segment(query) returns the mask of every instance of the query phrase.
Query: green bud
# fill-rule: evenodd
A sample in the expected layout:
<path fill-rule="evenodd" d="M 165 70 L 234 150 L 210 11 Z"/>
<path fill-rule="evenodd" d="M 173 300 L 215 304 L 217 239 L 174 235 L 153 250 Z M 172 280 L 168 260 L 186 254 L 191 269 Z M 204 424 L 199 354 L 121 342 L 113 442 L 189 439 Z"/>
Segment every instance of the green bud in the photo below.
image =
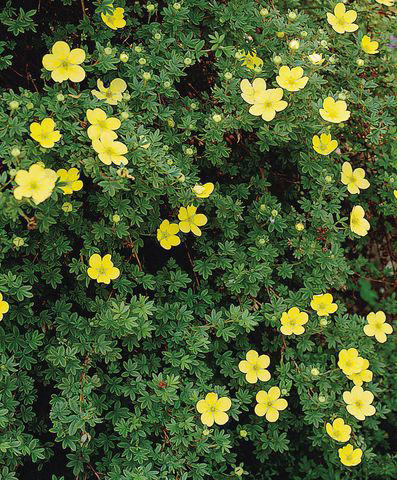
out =
<path fill-rule="evenodd" d="M 285 36 L 285 32 L 279 31 L 280 32 L 276 32 L 276 36 L 279 38 L 283 38 Z"/>
<path fill-rule="evenodd" d="M 21 247 L 25 245 L 25 240 L 23 238 L 19 237 L 14 237 L 13 239 L 13 243 L 17 248 Z"/>
<path fill-rule="evenodd" d="M 327 183 L 331 183 L 332 181 L 332 177 L 328 175 L 325 177 L 325 182 Z"/>
<path fill-rule="evenodd" d="M 108 47 L 107 46 L 104 50 L 104 53 L 107 55 L 111 55 L 113 52 L 112 48 Z"/>
<path fill-rule="evenodd" d="M 167 124 L 168 122 L 168 126 L 172 128 L 175 127 L 175 121 L 172 119 L 168 119 Z"/>
<path fill-rule="evenodd" d="M 173 162 L 174 163 L 172 159 L 167 159 L 167 164 L 171 166 L 172 164 L 173 166 Z"/>
<path fill-rule="evenodd" d="M 318 401 L 321 403 L 325 403 L 326 401 L 326 397 L 322 395 L 321 395 L 318 397 Z"/>
<path fill-rule="evenodd" d="M 328 46 L 328 42 L 326 40 L 322 40 L 320 43 L 321 46 L 325 48 Z"/>
<path fill-rule="evenodd" d="M 190 106 L 192 110 L 196 110 L 198 107 L 199 106 L 195 103 L 193 101 L 190 105 Z"/>
<path fill-rule="evenodd" d="M 264 17 L 266 17 L 269 13 L 268 9 L 264 8 L 263 7 L 260 11 L 260 15 Z"/>
<path fill-rule="evenodd" d="M 185 152 L 188 156 L 192 156 L 194 154 L 194 150 L 191 148 L 187 148 Z"/>
<path fill-rule="evenodd" d="M 143 74 L 143 78 L 146 82 L 147 81 L 151 79 L 151 74 L 148 72 L 144 72 Z"/>
<path fill-rule="evenodd" d="M 70 202 L 66 202 L 64 203 L 63 203 L 62 207 L 61 207 L 64 212 L 67 213 L 72 211 L 73 209 L 73 207 L 71 203 Z"/>
<path fill-rule="evenodd" d="M 33 109 L 34 106 L 32 102 L 28 102 L 26 105 L 26 107 L 28 110 Z"/>
<path fill-rule="evenodd" d="M 127 112 L 122 112 L 121 115 L 121 117 L 123 120 L 127 120 L 129 117 L 129 113 Z"/>
<path fill-rule="evenodd" d="M 10 110 L 13 110 L 11 111 L 18 109 L 19 105 L 20 105 L 18 101 L 12 100 L 14 101 L 10 101 L 8 105 Z"/>
<path fill-rule="evenodd" d="M 129 55 L 128 54 L 123 52 L 124 53 L 121 53 L 119 57 L 120 61 L 124 63 L 128 62 L 129 58 Z"/>
<path fill-rule="evenodd" d="M 274 217 L 276 217 L 278 215 L 278 211 L 274 209 L 271 211 L 271 216 Z"/>
<path fill-rule="evenodd" d="M 232 79 L 233 76 L 232 73 L 228 72 L 225 72 L 224 77 L 227 81 L 228 80 Z"/>
<path fill-rule="evenodd" d="M 184 63 L 187 67 L 188 66 L 192 64 L 192 59 L 187 57 L 187 58 L 184 59 Z"/>
<path fill-rule="evenodd" d="M 162 36 L 160 33 L 155 33 L 154 38 L 156 38 L 154 39 L 158 41 L 161 40 Z"/>
<path fill-rule="evenodd" d="M 173 8 L 176 10 L 180 10 L 181 6 L 182 5 L 178 2 L 177 2 L 173 4 Z"/>
<path fill-rule="evenodd" d="M 273 58 L 273 62 L 276 64 L 274 65 L 280 65 L 282 62 L 282 58 L 278 55 L 277 55 Z"/>
<path fill-rule="evenodd" d="M 244 472 L 243 468 L 241 467 L 236 467 L 234 471 L 234 473 L 238 476 L 242 476 Z"/>
<path fill-rule="evenodd" d="M 128 101 L 131 99 L 131 95 L 128 93 L 123 93 L 123 100 Z"/>
<path fill-rule="evenodd" d="M 297 18 L 297 14 L 294 12 L 289 12 L 288 17 L 288 19 L 293 21 Z"/>
<path fill-rule="evenodd" d="M 156 7 L 154 7 L 156 6 L 150 3 L 149 2 L 146 6 L 147 11 L 150 13 L 154 11 Z"/>
<path fill-rule="evenodd" d="M 120 222 L 121 218 L 120 215 L 116 214 L 115 213 L 112 217 L 113 222 L 116 223 Z"/>
<path fill-rule="evenodd" d="M 139 46 L 136 46 L 134 47 L 134 51 L 137 53 L 141 53 L 143 51 L 142 47 L 138 45 Z"/>
<path fill-rule="evenodd" d="M 19 156 L 21 153 L 20 149 L 17 147 L 13 147 L 15 148 L 12 148 L 11 152 L 11 156 L 15 157 L 15 158 Z"/>
<path fill-rule="evenodd" d="M 63 102 L 65 100 L 65 96 L 61 93 L 58 93 L 56 97 L 56 100 L 60 102 Z"/>
<path fill-rule="evenodd" d="M 140 59 L 139 57 L 138 63 L 141 65 L 145 65 L 147 62 L 145 58 L 141 57 Z"/>
<path fill-rule="evenodd" d="M 221 122 L 222 120 L 222 115 L 218 114 L 214 114 L 212 117 L 213 121 L 217 123 Z"/>
<path fill-rule="evenodd" d="M 310 372 L 312 376 L 318 376 L 320 372 L 319 371 L 317 368 L 312 368 Z"/>
<path fill-rule="evenodd" d="M 323 327 L 327 326 L 328 322 L 328 320 L 324 318 L 320 319 L 320 325 Z"/>
<path fill-rule="evenodd" d="M 248 433 L 246 430 L 242 429 L 241 431 L 240 429 L 240 433 L 239 431 L 241 437 L 243 438 L 247 437 Z"/>
<path fill-rule="evenodd" d="M 186 178 L 184 174 L 180 174 L 178 177 L 178 181 L 181 183 L 184 183 Z"/>
<path fill-rule="evenodd" d="M 360 58 L 359 57 L 356 61 L 356 64 L 360 67 L 364 66 L 364 60 Z"/>
<path fill-rule="evenodd" d="M 259 207 L 261 211 L 265 211 L 266 207 L 266 205 L 265 204 L 261 204 L 260 207 Z"/>
<path fill-rule="evenodd" d="M 171 83 L 172 82 L 167 81 L 166 80 L 163 84 L 164 88 L 168 89 L 169 87 L 170 89 Z"/>
<path fill-rule="evenodd" d="M 301 38 L 306 38 L 308 34 L 308 32 L 304 31 L 303 30 L 300 34 Z"/>

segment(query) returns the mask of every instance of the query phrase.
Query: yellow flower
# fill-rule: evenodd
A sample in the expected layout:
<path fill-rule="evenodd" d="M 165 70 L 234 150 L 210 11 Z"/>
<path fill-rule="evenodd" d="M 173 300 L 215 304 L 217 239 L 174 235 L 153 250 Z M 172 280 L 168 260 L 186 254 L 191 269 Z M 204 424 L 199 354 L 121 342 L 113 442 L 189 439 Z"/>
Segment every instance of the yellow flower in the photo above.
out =
<path fill-rule="evenodd" d="M 305 330 L 302 325 L 306 324 L 308 321 L 308 314 L 305 312 L 300 312 L 297 307 L 293 307 L 287 311 L 289 312 L 283 312 L 281 319 L 281 323 L 282 325 L 280 329 L 281 333 L 285 335 L 289 335 L 294 334 L 298 335 L 303 334 Z"/>
<path fill-rule="evenodd" d="M 51 54 L 45 54 L 41 62 L 46 70 L 51 71 L 51 77 L 56 82 L 62 82 L 66 80 L 70 80 L 73 82 L 81 82 L 85 77 L 85 70 L 79 65 L 84 62 L 86 56 L 83 49 L 78 48 L 71 50 L 67 43 L 62 41 L 58 41 L 53 45 Z"/>
<path fill-rule="evenodd" d="M 14 191 L 14 197 L 18 200 L 22 199 L 22 197 L 32 198 L 33 202 L 37 205 L 50 197 L 55 186 L 57 178 L 56 172 L 50 169 L 46 169 L 40 164 L 37 163 L 30 166 L 29 171 L 23 170 L 18 171 L 15 177 L 15 181 L 18 185 Z"/>
<path fill-rule="evenodd" d="M 9 310 L 9 304 L 5 301 L 3 300 L 3 296 L 0 292 L 0 320 L 2 320 L 5 313 L 7 313 Z"/>
<path fill-rule="evenodd" d="M 116 267 L 115 268 L 111 259 L 111 254 L 106 254 L 103 258 L 98 254 L 94 254 L 89 258 L 89 263 L 90 267 L 88 268 L 87 273 L 90 278 L 95 279 L 98 283 L 102 283 L 109 284 L 111 280 L 118 278 L 120 274 L 120 270 Z"/>
<path fill-rule="evenodd" d="M 352 194 L 359 194 L 361 189 L 367 189 L 370 185 L 369 181 L 365 179 L 365 172 L 363 168 L 358 168 L 353 171 L 351 164 L 348 162 L 344 162 L 342 166 L 341 175 L 341 180 L 344 185 L 347 185 L 347 190 Z"/>
<path fill-rule="evenodd" d="M 196 214 L 197 207 L 192 205 L 180 208 L 178 216 L 179 220 L 181 220 L 179 223 L 179 227 L 182 232 L 187 233 L 191 231 L 195 236 L 201 236 L 201 231 L 199 227 L 205 225 L 208 221 L 207 217 L 203 214 Z"/>
<path fill-rule="evenodd" d="M 88 128 L 87 133 L 90 139 L 93 140 L 101 139 L 103 133 L 116 130 L 120 127 L 121 123 L 119 119 L 115 118 L 116 117 L 107 118 L 107 114 L 100 108 L 96 108 L 92 110 L 88 109 L 86 113 L 87 118 L 91 125 Z"/>
<path fill-rule="evenodd" d="M 364 359 L 358 355 L 358 351 L 354 348 L 347 349 L 342 349 L 339 353 L 339 358 L 338 365 L 345 375 L 349 375 L 360 372 L 364 365 Z"/>
<path fill-rule="evenodd" d="M 327 18 L 328 22 L 336 32 L 342 34 L 346 32 L 353 32 L 358 29 L 358 25 L 353 23 L 357 17 L 357 13 L 353 10 L 348 10 L 347 12 L 344 4 L 340 2 L 335 6 L 334 10 L 334 14 L 327 13 Z"/>
<path fill-rule="evenodd" d="M 314 295 L 311 301 L 311 307 L 316 311 L 318 316 L 327 316 L 331 313 L 334 313 L 338 308 L 337 304 L 333 303 L 333 298 L 331 294 L 327 293 L 326 294 Z"/>
<path fill-rule="evenodd" d="M 279 86 L 287 90 L 287 91 L 294 92 L 304 88 L 308 81 L 308 77 L 303 76 L 304 70 L 300 67 L 295 67 L 291 69 L 287 66 L 281 66 L 279 70 L 279 75 L 275 78 Z"/>
<path fill-rule="evenodd" d="M 195 185 L 192 189 L 193 193 L 195 193 L 196 197 L 199 198 L 207 198 L 210 196 L 214 189 L 214 184 L 210 182 L 208 183 L 203 184 L 205 185 Z"/>
<path fill-rule="evenodd" d="M 285 399 L 279 398 L 281 393 L 279 387 L 271 387 L 267 392 L 262 390 L 257 393 L 256 398 L 257 404 L 255 407 L 255 411 L 256 415 L 261 416 L 265 416 L 266 420 L 270 422 L 274 422 L 278 420 L 279 416 L 279 411 L 284 410 L 289 405 Z"/>
<path fill-rule="evenodd" d="M 387 6 L 393 6 L 395 2 L 395 0 L 376 0 L 377 3 Z"/>
<path fill-rule="evenodd" d="M 379 44 L 377 41 L 371 41 L 370 37 L 366 35 L 364 35 L 361 42 L 361 46 L 363 51 L 368 54 L 375 54 L 379 52 L 378 48 Z"/>
<path fill-rule="evenodd" d="M 252 85 L 247 79 L 243 79 L 240 83 L 240 87 L 242 92 L 241 95 L 244 100 L 248 103 L 252 105 L 256 103 L 259 99 L 261 95 L 266 89 L 266 83 L 264 79 L 260 78 L 253 79 Z"/>
<path fill-rule="evenodd" d="M 393 190 L 394 197 L 397 199 L 397 190 Z"/>
<path fill-rule="evenodd" d="M 338 143 L 335 139 L 331 139 L 331 135 L 329 134 L 324 134 L 324 133 L 319 136 L 318 135 L 314 135 L 312 139 L 313 147 L 316 152 L 322 155 L 328 155 L 337 148 L 338 144 Z"/>
<path fill-rule="evenodd" d="M 178 224 L 170 224 L 168 220 L 164 220 L 160 225 L 157 231 L 157 239 L 160 243 L 163 248 L 169 250 L 172 246 L 176 246 L 180 244 L 180 238 L 176 235 L 179 231 L 179 227 Z"/>
<path fill-rule="evenodd" d="M 104 87 L 103 83 L 99 78 L 97 81 L 97 86 L 100 91 L 94 90 L 91 92 L 94 96 L 101 100 L 105 100 L 106 104 L 115 105 L 122 100 L 122 93 L 126 90 L 127 86 L 126 82 L 122 78 L 117 78 L 112 80 L 108 88 Z"/>
<path fill-rule="evenodd" d="M 330 423 L 326 423 L 326 430 L 329 436 L 335 440 L 341 442 L 345 442 L 349 441 L 352 429 L 349 425 L 345 424 L 343 418 L 336 418 L 331 425 Z"/>
<path fill-rule="evenodd" d="M 334 123 L 339 123 L 348 120 L 350 117 L 350 111 L 347 110 L 347 105 L 345 101 L 341 100 L 336 101 L 331 97 L 327 97 L 323 102 L 323 109 L 319 110 L 321 117 L 325 120 Z"/>
<path fill-rule="evenodd" d="M 325 60 L 322 56 L 322 54 L 318 54 L 315 52 L 312 53 L 312 54 L 308 56 L 308 57 L 310 61 L 313 65 L 321 65 L 324 61 Z"/>
<path fill-rule="evenodd" d="M 243 67 L 244 65 L 248 68 L 252 70 L 256 68 L 257 67 L 262 67 L 263 65 L 263 60 L 257 56 L 255 49 L 251 52 L 247 52 L 247 53 L 243 52 L 241 58 Z"/>
<path fill-rule="evenodd" d="M 124 9 L 119 7 L 115 9 L 114 9 L 112 13 L 113 14 L 107 14 L 101 13 L 101 17 L 104 23 L 109 27 L 114 30 L 125 27 L 126 23 L 124 19 Z M 111 9 L 114 5 L 110 5 Z"/>
<path fill-rule="evenodd" d="M 80 174 L 78 168 L 70 168 L 68 171 L 64 169 L 58 169 L 57 174 L 61 182 L 66 183 L 66 185 L 59 187 L 65 194 L 71 194 L 75 191 L 81 190 L 83 186 L 83 182 L 79 178 Z"/>
<path fill-rule="evenodd" d="M 366 359 L 360 359 L 363 361 L 361 370 L 357 373 L 352 373 L 351 375 L 347 375 L 348 379 L 353 381 L 355 385 L 360 386 L 362 386 L 363 382 L 368 382 L 372 381 L 373 377 L 373 372 L 368 369 L 369 365 L 369 361 Z"/>
<path fill-rule="evenodd" d="M 199 400 L 196 405 L 196 409 L 201 415 L 201 421 L 205 426 L 211 427 L 215 423 L 219 425 L 224 425 L 228 421 L 229 417 L 225 412 L 231 408 L 231 400 L 226 397 L 222 397 L 218 399 L 218 394 L 211 392 L 206 395 L 205 399 Z"/>
<path fill-rule="evenodd" d="M 54 130 L 56 123 L 50 118 L 45 118 L 41 123 L 33 122 L 30 126 L 30 136 L 35 140 L 40 143 L 41 146 L 45 148 L 50 148 L 54 146 L 56 142 L 60 140 L 61 136 L 60 132 L 58 130 Z"/>
<path fill-rule="evenodd" d="M 271 376 L 268 370 L 266 370 L 270 363 L 270 359 L 268 355 L 260 355 L 254 350 L 249 350 L 246 355 L 246 360 L 240 361 L 238 367 L 241 372 L 246 374 L 246 381 L 249 383 L 256 383 L 258 379 L 262 381 L 266 381 L 270 380 Z"/>
<path fill-rule="evenodd" d="M 351 212 L 350 217 L 350 230 L 358 235 L 363 236 L 367 235 L 369 228 L 370 230 L 370 225 L 368 221 L 364 217 L 365 213 L 363 208 L 360 206 L 354 206 Z"/>
<path fill-rule="evenodd" d="M 354 449 L 352 445 L 351 444 L 347 444 L 347 445 L 339 449 L 338 450 L 339 456 L 342 464 L 346 466 L 354 466 L 358 465 L 361 461 L 363 451 L 360 448 Z"/>
<path fill-rule="evenodd" d="M 112 131 L 107 131 L 102 134 L 101 139 L 97 139 L 92 141 L 92 145 L 94 149 L 98 154 L 99 159 L 105 164 L 109 166 L 112 162 L 117 165 L 125 165 L 128 163 L 128 159 L 124 156 L 128 151 L 126 145 L 121 142 L 113 140 L 118 136 Z"/>
<path fill-rule="evenodd" d="M 368 324 L 364 326 L 364 333 L 368 336 L 375 336 L 376 340 L 381 343 L 386 342 L 387 338 L 387 334 L 392 334 L 393 330 L 392 326 L 388 323 L 386 323 L 386 315 L 382 310 L 377 312 L 371 312 L 366 316 Z"/>
<path fill-rule="evenodd" d="M 359 420 L 364 420 L 366 416 L 370 416 L 375 415 L 376 411 L 375 407 L 371 404 L 375 396 L 369 391 L 364 391 L 361 386 L 354 386 L 351 391 L 345 391 L 343 394 L 343 399 L 346 404 L 347 411 L 352 415 Z"/>
<path fill-rule="evenodd" d="M 285 101 L 281 100 L 283 96 L 283 91 L 281 88 L 262 90 L 259 96 L 255 100 L 254 105 L 253 103 L 248 112 L 255 116 L 261 116 L 263 120 L 267 121 L 271 121 L 275 116 L 276 112 L 284 110 L 289 104 Z"/>

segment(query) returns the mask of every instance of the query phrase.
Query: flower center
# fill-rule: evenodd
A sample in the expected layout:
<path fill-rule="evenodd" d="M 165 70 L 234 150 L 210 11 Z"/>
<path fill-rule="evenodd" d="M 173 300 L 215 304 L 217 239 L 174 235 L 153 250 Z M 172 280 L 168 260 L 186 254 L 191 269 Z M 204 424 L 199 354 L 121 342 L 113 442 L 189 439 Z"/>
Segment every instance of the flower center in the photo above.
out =
<path fill-rule="evenodd" d="M 38 189 L 38 185 L 39 186 L 37 181 L 32 181 L 30 184 L 30 189 L 33 190 L 34 190 Z"/>
<path fill-rule="evenodd" d="M 363 406 L 363 402 L 360 400 L 359 400 L 355 402 L 356 407 L 358 408 L 362 408 Z"/>

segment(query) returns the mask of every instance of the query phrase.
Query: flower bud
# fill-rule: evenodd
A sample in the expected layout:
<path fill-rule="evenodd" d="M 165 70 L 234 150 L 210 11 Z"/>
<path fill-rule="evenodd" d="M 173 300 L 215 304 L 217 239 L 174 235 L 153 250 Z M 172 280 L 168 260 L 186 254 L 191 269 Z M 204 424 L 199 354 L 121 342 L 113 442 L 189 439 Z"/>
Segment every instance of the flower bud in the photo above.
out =
<path fill-rule="evenodd" d="M 266 207 L 266 205 L 265 204 L 261 204 L 260 207 L 259 207 L 261 211 L 265 211 Z"/>
<path fill-rule="evenodd" d="M 187 148 L 185 152 L 188 156 L 192 156 L 194 154 L 194 150 L 191 148 Z"/>
<path fill-rule="evenodd" d="M 28 102 L 26 105 L 26 107 L 28 110 L 33 109 L 34 106 L 32 102 Z"/>
<path fill-rule="evenodd" d="M 248 433 L 246 430 L 242 429 L 239 433 L 242 438 L 243 438 L 247 437 Z"/>
<path fill-rule="evenodd" d="M 166 80 L 163 84 L 164 88 L 168 89 L 169 87 L 170 89 L 171 83 L 172 82 L 167 81 Z"/>
<path fill-rule="evenodd" d="M 65 100 L 65 96 L 61 93 L 58 93 L 56 97 L 56 100 L 60 102 L 63 102 Z"/>
<path fill-rule="evenodd" d="M 332 176 L 327 175 L 326 177 L 325 175 L 325 182 L 328 183 L 332 183 Z"/>
<path fill-rule="evenodd" d="M 143 74 L 143 78 L 146 82 L 147 81 L 151 79 L 151 74 L 148 72 L 144 72 Z"/>
<path fill-rule="evenodd" d="M 263 7 L 260 11 L 260 15 L 264 17 L 266 17 L 269 13 L 268 9 L 264 8 Z"/>
<path fill-rule="evenodd" d="M 190 108 L 193 110 L 196 110 L 198 108 L 198 104 L 197 104 L 193 102 L 190 104 Z"/>
<path fill-rule="evenodd" d="M 285 36 L 285 32 L 281 31 L 277 31 L 279 32 L 276 32 L 276 36 L 279 38 L 283 38 Z"/>
<path fill-rule="evenodd" d="M 295 229 L 298 231 L 303 231 L 304 229 L 305 228 L 303 223 L 299 222 L 297 224 L 296 222 Z"/>
<path fill-rule="evenodd" d="M 186 178 L 184 174 L 180 174 L 177 179 L 180 183 L 184 183 Z"/>
<path fill-rule="evenodd" d="M 321 394 L 318 398 L 318 400 L 320 403 L 324 403 L 326 401 L 326 397 L 322 395 Z"/>
<path fill-rule="evenodd" d="M 141 53 L 143 51 L 142 47 L 138 45 L 139 46 L 136 46 L 134 47 L 134 51 L 137 53 Z"/>
<path fill-rule="evenodd" d="M 271 211 L 271 213 L 272 217 L 276 217 L 278 215 L 278 211 L 274 209 Z"/>
<path fill-rule="evenodd" d="M 112 48 L 108 47 L 107 46 L 104 50 L 104 53 L 107 55 L 111 55 L 113 52 Z"/>
<path fill-rule="evenodd" d="M 17 147 L 13 147 L 11 151 L 11 156 L 15 157 L 15 158 L 19 156 L 21 153 L 20 149 Z"/>
<path fill-rule="evenodd" d="M 308 34 L 308 32 L 304 31 L 303 30 L 300 34 L 301 38 L 306 38 Z"/>
<path fill-rule="evenodd" d="M 202 433 L 204 436 L 208 436 L 210 432 L 208 429 L 203 429 Z"/>
<path fill-rule="evenodd" d="M 127 120 L 129 117 L 129 113 L 127 112 L 122 112 L 121 115 L 121 117 L 123 120 Z"/>
<path fill-rule="evenodd" d="M 150 3 L 149 2 L 146 6 L 147 11 L 150 13 L 154 11 L 156 7 L 154 7 L 156 6 Z"/>
<path fill-rule="evenodd" d="M 292 11 L 293 12 L 289 12 L 288 17 L 289 19 L 293 21 L 297 18 L 297 14 L 296 13 Z"/>
<path fill-rule="evenodd" d="M 324 318 L 320 319 L 320 325 L 323 327 L 327 326 L 328 322 L 328 320 Z"/>
<path fill-rule="evenodd" d="M 141 57 L 140 59 L 139 57 L 138 63 L 141 65 L 145 65 L 147 62 L 145 58 Z"/>
<path fill-rule="evenodd" d="M 66 202 L 64 203 L 63 203 L 62 207 L 61 207 L 64 212 L 67 213 L 72 211 L 73 209 L 73 207 L 71 203 L 70 202 Z"/>
<path fill-rule="evenodd" d="M 290 41 L 288 45 L 291 50 L 298 50 L 300 46 L 300 42 L 298 40 L 294 39 Z"/>
<path fill-rule="evenodd" d="M 242 467 L 236 467 L 234 471 L 234 474 L 235 472 L 236 476 L 240 476 L 239 477 L 243 475 L 244 471 Z"/>
<path fill-rule="evenodd" d="M 116 223 L 120 222 L 121 218 L 120 215 L 116 214 L 115 213 L 112 217 L 113 222 Z"/>
<path fill-rule="evenodd" d="M 325 48 L 328 46 L 328 42 L 326 40 L 322 40 L 320 43 L 321 46 Z"/>
<path fill-rule="evenodd" d="M 161 40 L 162 36 L 160 33 L 155 33 L 154 38 L 156 38 L 154 39 L 158 41 Z"/>
<path fill-rule="evenodd" d="M 176 10 L 180 10 L 181 6 L 182 5 L 178 2 L 177 2 L 173 4 L 173 8 Z"/>
<path fill-rule="evenodd" d="M 221 122 L 222 120 L 222 115 L 218 114 L 214 114 L 212 117 L 213 121 L 217 123 Z"/>
<path fill-rule="evenodd" d="M 12 111 L 18 109 L 19 105 L 20 105 L 18 101 L 12 100 L 14 101 L 10 101 L 8 105 L 10 110 Z"/>
<path fill-rule="evenodd" d="M 273 61 L 275 65 L 279 65 L 282 63 L 282 59 L 281 56 L 277 55 L 273 58 Z"/>
<path fill-rule="evenodd" d="M 124 63 L 128 62 L 129 58 L 129 55 L 123 52 L 124 53 L 121 53 L 119 57 L 120 61 Z"/>
<path fill-rule="evenodd" d="M 171 118 L 172 119 L 168 119 L 167 124 L 168 122 L 168 126 L 172 128 L 175 127 L 175 121 Z"/>
<path fill-rule="evenodd" d="M 317 368 L 312 368 L 310 372 L 312 376 L 318 376 L 320 372 L 319 371 Z"/>
<path fill-rule="evenodd" d="M 173 166 L 173 162 L 174 163 L 172 159 L 167 159 L 167 164 L 171 166 L 172 164 Z"/>
<path fill-rule="evenodd" d="M 192 59 L 188 57 L 184 59 L 184 63 L 187 67 L 188 66 L 192 64 Z"/>
<path fill-rule="evenodd" d="M 233 74 L 229 72 L 225 72 L 224 77 L 227 81 L 228 80 L 232 79 L 233 75 Z"/>
<path fill-rule="evenodd" d="M 356 64 L 360 67 L 362 67 L 364 64 L 364 60 L 360 58 L 359 57 L 356 61 Z"/>
<path fill-rule="evenodd" d="M 13 241 L 14 246 L 18 248 L 24 246 L 25 244 L 25 240 L 23 238 L 19 237 L 15 237 L 14 236 Z"/>
<path fill-rule="evenodd" d="M 123 100 L 128 101 L 131 99 L 131 95 L 130 94 L 126 92 L 125 94 L 124 92 L 122 96 Z"/>

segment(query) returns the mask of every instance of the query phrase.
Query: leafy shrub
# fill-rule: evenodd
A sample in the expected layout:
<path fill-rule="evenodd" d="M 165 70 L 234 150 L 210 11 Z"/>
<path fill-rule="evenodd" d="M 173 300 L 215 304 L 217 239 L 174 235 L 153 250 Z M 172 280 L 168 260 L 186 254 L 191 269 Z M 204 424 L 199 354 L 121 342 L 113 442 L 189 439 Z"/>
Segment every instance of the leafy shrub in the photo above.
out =
<path fill-rule="evenodd" d="M 0 42 L 1 273 L 0 378 L 0 480 L 35 478 L 132 480 L 257 478 L 394 480 L 397 461 L 391 440 L 396 431 L 395 337 L 384 342 L 380 330 L 384 311 L 389 325 L 397 312 L 395 240 L 396 193 L 395 40 L 391 35 L 395 14 L 392 0 L 353 2 L 346 7 L 357 12 L 356 32 L 337 33 L 341 23 L 331 16 L 335 2 L 279 2 L 186 0 L 157 3 L 61 0 L 29 10 L 26 2 L 8 2 L 0 12 L 3 36 Z M 350 391 L 359 381 L 375 397 L 364 421 L 358 419 Z M 212 406 L 210 392 L 226 398 L 217 420 L 225 425 L 202 425 L 199 415 Z M 83 50 L 74 54 L 73 73 L 54 57 L 56 41 Z M 250 83 L 256 78 L 266 80 L 269 102 L 280 102 L 272 113 L 258 98 L 264 98 L 264 85 L 254 94 Z M 287 401 L 279 404 L 279 419 L 267 414 L 270 388 Z M 337 124 L 327 113 L 327 97 L 342 102 Z M 95 122 L 105 121 L 99 109 L 112 119 L 105 137 Z M 362 453 L 350 458 L 346 437 Z M 258 376 L 252 366 L 257 360 L 251 349 L 262 355 Z M 291 81 L 287 67 L 303 67 Z M 115 7 L 124 9 L 113 22 L 109 20 Z M 365 179 L 357 175 L 356 168 L 365 169 Z M 352 210 L 358 223 L 349 224 Z M 333 299 L 313 296 L 332 293 Z"/>

